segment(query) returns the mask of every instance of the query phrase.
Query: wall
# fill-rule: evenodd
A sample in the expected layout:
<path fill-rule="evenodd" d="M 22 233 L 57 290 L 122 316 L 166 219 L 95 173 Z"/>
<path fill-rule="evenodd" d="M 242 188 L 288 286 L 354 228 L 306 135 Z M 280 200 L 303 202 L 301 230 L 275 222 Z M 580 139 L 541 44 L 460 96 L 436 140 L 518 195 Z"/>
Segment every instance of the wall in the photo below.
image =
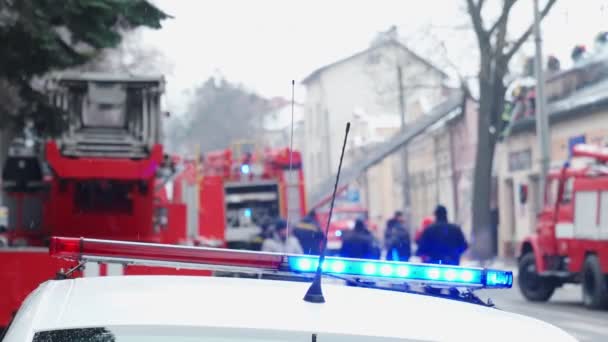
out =
<path fill-rule="evenodd" d="M 473 175 L 477 142 L 477 136 L 478 104 L 469 98 L 466 102 L 464 115 L 458 117 L 450 123 L 449 133 L 451 136 L 451 147 L 452 168 L 453 172 L 452 177 L 452 184 L 455 192 L 454 197 L 455 206 L 454 221 L 461 225 L 467 237 L 471 236 L 472 222 L 471 216 L 473 191 Z"/>
<path fill-rule="evenodd" d="M 440 84 L 441 76 L 435 71 L 427 71 L 427 66 L 404 51 L 391 46 L 376 48 L 374 54 L 364 53 L 330 67 L 307 84 L 307 93 L 305 123 L 306 128 L 305 145 L 305 162 L 309 169 L 307 183 L 309 192 L 321 181 L 332 175 L 336 171 L 346 122 L 353 120 L 355 110 L 362 110 L 371 115 L 386 114 L 399 115 L 396 64 L 397 59 L 403 66 L 405 84 L 413 73 L 425 80 L 426 84 Z M 441 89 L 431 89 L 417 90 L 407 88 L 406 112 L 413 115 L 406 115 L 408 120 L 415 120 L 414 110 L 408 110 L 425 96 L 429 103 L 438 102 L 442 95 Z M 351 135 L 348 140 L 355 140 L 359 138 Z M 400 201 L 402 197 L 394 199 Z M 411 82 L 405 86 L 411 86 Z"/>

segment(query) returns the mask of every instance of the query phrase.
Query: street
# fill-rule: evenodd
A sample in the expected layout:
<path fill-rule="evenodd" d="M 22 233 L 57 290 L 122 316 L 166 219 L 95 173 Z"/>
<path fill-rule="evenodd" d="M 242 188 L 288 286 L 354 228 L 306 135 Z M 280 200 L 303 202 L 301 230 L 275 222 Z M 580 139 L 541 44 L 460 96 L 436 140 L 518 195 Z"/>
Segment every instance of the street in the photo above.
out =
<path fill-rule="evenodd" d="M 543 303 L 534 303 L 526 301 L 520 293 L 515 283 L 511 290 L 505 290 L 479 291 L 480 297 L 484 299 L 489 296 L 498 308 L 508 311 L 521 314 L 539 319 L 560 327 L 574 336 L 582 342 L 593 341 L 604 341 L 608 340 L 608 311 L 595 311 L 589 310 L 583 307 L 581 296 L 581 288 L 577 285 L 567 285 L 557 290 L 549 302 Z"/>

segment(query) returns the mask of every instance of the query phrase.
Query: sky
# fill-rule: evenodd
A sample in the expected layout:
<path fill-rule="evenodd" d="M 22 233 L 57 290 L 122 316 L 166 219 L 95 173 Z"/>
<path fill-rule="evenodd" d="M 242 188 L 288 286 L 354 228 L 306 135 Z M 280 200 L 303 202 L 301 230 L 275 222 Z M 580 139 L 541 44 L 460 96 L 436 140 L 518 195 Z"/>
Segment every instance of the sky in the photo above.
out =
<path fill-rule="evenodd" d="M 446 58 L 452 62 L 465 74 L 473 74 L 477 68 L 474 56 L 475 43 L 470 31 L 458 27 L 470 23 L 462 0 L 376 0 L 372 1 L 320 0 L 295 1 L 291 0 L 232 0 L 214 1 L 192 0 L 152 0 L 158 7 L 174 17 L 164 22 L 161 30 L 144 30 L 141 34 L 142 44 L 159 50 L 171 66 L 164 71 L 167 79 L 167 91 L 165 103 L 166 108 L 179 116 L 185 111 L 192 89 L 212 75 L 221 75 L 267 97 L 282 96 L 287 98 L 291 97 L 291 80 L 298 82 L 316 69 L 365 49 L 378 32 L 387 30 L 391 25 L 397 25 L 402 36 L 414 37 L 411 48 L 424 56 L 426 41 L 419 32 L 421 28 L 431 26 L 437 39 L 445 40 L 448 51 Z M 577 44 L 584 44 L 591 48 L 594 37 L 600 30 L 608 30 L 608 0 L 559 0 L 542 24 L 543 42 L 543 53 L 556 55 L 567 68 L 571 49 Z M 510 19 L 510 30 L 515 34 L 523 31 L 532 21 L 532 0 L 519 0 Z M 304 89 L 300 85 L 296 90 L 296 100 L 303 101 L 305 96 Z M 500 0 L 489 0 L 487 16 L 492 16 L 492 6 L 498 4 Z M 524 48 L 524 53 L 533 53 L 534 47 L 531 40 Z M 540 0 L 541 7 L 546 0 Z"/>

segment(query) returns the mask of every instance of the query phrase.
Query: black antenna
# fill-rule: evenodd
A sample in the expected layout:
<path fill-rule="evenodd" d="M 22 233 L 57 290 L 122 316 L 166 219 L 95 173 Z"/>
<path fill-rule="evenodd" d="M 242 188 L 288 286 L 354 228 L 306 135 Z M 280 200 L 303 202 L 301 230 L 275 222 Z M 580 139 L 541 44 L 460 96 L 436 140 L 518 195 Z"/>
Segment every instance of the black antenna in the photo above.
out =
<path fill-rule="evenodd" d="M 303 300 L 312 303 L 324 303 L 325 301 L 322 291 L 321 283 L 322 269 L 322 265 L 324 261 L 327 246 L 329 225 L 331 221 L 335 199 L 337 192 L 342 164 L 350 126 L 350 122 L 347 122 L 343 144 L 337 172 L 336 179 L 331 201 L 330 209 L 325 230 L 325 234 L 323 242 L 323 247 L 319 256 L 318 265 L 314 279 L 307 292 Z"/>

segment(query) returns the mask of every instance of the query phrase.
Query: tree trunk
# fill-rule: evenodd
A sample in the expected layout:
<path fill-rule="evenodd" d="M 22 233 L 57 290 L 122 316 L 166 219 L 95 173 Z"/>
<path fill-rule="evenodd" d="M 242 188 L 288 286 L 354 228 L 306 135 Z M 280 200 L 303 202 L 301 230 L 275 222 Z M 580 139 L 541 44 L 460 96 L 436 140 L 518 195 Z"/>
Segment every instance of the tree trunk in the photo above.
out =
<path fill-rule="evenodd" d="M 504 96 L 504 91 L 500 95 L 500 88 L 504 88 L 502 84 L 498 85 L 487 79 L 480 77 L 480 102 L 478 120 L 478 136 L 473 184 L 472 223 L 471 251 L 473 257 L 479 260 L 486 260 L 492 257 L 493 242 L 491 240 L 491 211 L 492 171 L 493 161 L 497 135 L 497 129 L 491 130 L 495 120 L 497 109 L 501 102 L 498 96 Z"/>

